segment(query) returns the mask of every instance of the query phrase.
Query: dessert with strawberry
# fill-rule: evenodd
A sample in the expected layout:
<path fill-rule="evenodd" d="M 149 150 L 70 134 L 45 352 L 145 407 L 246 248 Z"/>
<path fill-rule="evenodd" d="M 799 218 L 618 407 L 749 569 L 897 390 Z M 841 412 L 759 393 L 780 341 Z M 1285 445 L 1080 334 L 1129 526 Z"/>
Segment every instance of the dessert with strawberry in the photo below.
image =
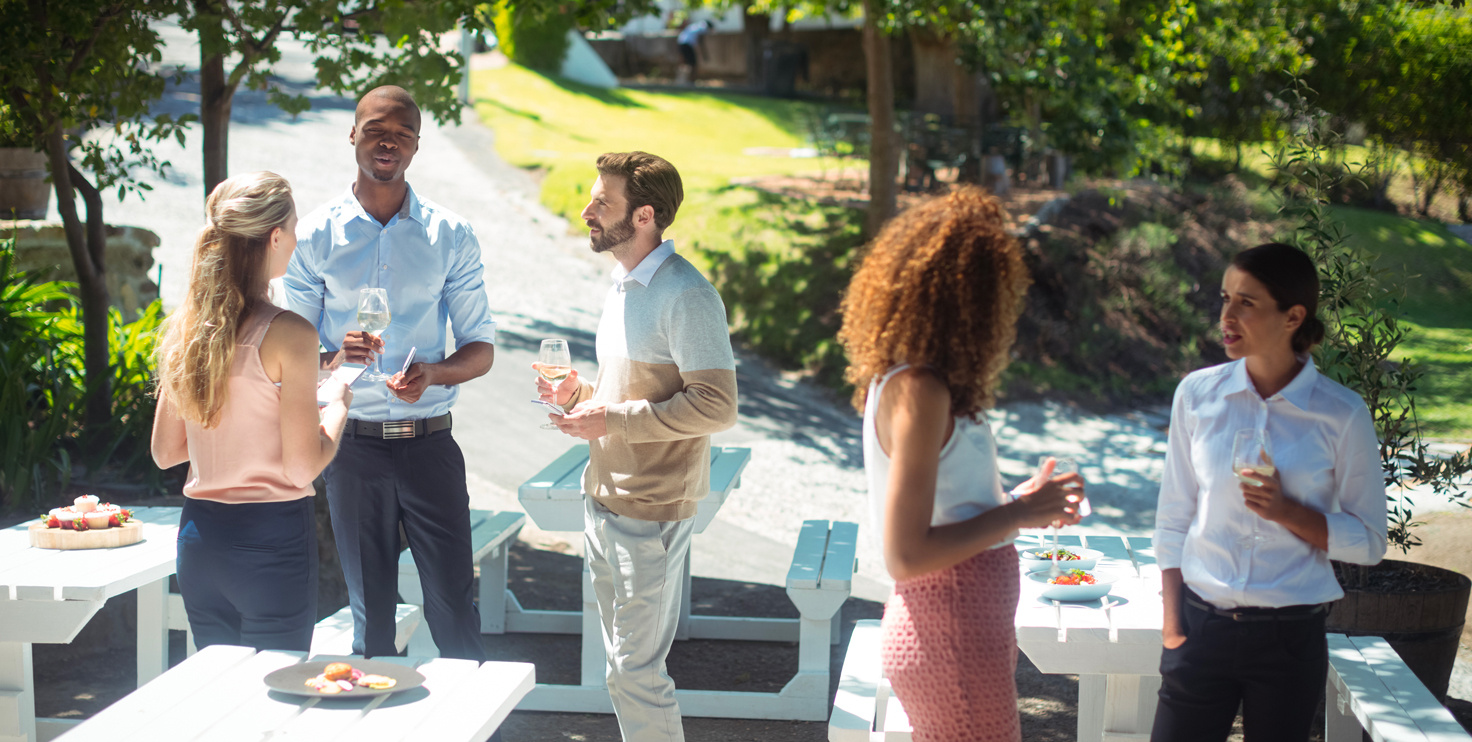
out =
<path fill-rule="evenodd" d="M 79 531 L 117 527 L 129 522 L 132 516 L 132 512 L 110 503 L 101 503 L 95 495 L 85 495 L 75 499 L 74 505 L 52 509 L 42 519 L 48 528 L 55 528 Z"/>

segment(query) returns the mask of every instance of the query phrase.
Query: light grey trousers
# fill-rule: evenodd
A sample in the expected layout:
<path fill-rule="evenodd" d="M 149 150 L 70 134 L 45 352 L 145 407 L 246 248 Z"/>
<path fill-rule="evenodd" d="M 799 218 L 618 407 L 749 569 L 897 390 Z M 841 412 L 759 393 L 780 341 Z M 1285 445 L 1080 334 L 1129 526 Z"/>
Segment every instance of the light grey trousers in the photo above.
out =
<path fill-rule="evenodd" d="M 673 642 L 680 611 L 684 572 L 694 521 L 649 522 L 615 514 L 589 497 L 585 497 L 585 543 L 602 626 L 607 660 L 607 685 L 624 742 L 683 742 L 684 737 L 674 684 L 666 670 L 666 658 Z"/>

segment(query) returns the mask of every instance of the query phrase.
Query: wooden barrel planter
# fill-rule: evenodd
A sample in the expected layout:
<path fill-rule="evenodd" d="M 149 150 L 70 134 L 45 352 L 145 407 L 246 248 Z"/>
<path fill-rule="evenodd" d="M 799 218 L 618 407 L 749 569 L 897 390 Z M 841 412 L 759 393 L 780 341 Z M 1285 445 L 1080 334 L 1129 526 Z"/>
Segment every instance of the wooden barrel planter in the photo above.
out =
<path fill-rule="evenodd" d="M 1466 576 L 1441 568 L 1388 559 L 1369 570 L 1369 578 L 1363 588 L 1344 587 L 1345 597 L 1334 605 L 1326 621 L 1326 632 L 1358 636 L 1379 636 L 1385 638 L 1426 687 L 1440 700 L 1445 698 L 1463 629 L 1472 583 Z"/>
<path fill-rule="evenodd" d="M 0 147 L 0 219 L 20 219 L 37 220 L 46 218 L 49 203 L 50 185 L 47 180 L 47 158 L 45 154 L 25 148 Z"/>

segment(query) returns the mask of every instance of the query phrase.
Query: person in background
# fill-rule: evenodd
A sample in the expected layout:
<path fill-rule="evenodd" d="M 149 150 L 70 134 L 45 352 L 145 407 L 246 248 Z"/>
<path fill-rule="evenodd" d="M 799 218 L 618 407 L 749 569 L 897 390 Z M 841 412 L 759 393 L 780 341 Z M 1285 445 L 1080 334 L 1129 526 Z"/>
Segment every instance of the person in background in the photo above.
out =
<path fill-rule="evenodd" d="M 1051 462 L 1011 500 L 1002 489 L 995 442 L 985 417 L 999 376 L 1007 364 L 1025 289 L 1030 282 L 1017 241 L 1007 232 L 1005 214 L 995 199 L 969 186 L 911 207 L 888 223 L 870 247 L 843 300 L 843 324 L 839 336 L 851 359 L 846 379 L 856 387 L 854 405 L 863 412 L 863 450 L 874 522 L 895 587 L 883 616 L 882 660 L 885 673 L 909 716 L 917 742 L 962 740 L 1015 742 L 1021 738 L 1015 682 L 1016 654 L 1014 619 L 1020 592 L 1018 558 L 1012 543 L 1018 528 L 1075 523 L 1084 481 L 1076 472 L 1051 478 Z"/>
<path fill-rule="evenodd" d="M 1386 550 L 1386 496 L 1375 429 L 1365 402 L 1354 392 L 1318 373 L 1309 352 L 1325 335 L 1316 311 L 1320 285 L 1312 259 L 1293 246 L 1271 242 L 1237 253 L 1223 276 L 1219 322 L 1229 363 L 1195 371 L 1180 382 L 1174 397 L 1166 463 L 1158 501 L 1154 544 L 1163 584 L 1162 684 L 1151 738 L 1156 742 L 1208 742 L 1226 739 L 1240 705 L 1246 742 L 1306 740 L 1328 671 L 1324 628 L 1328 604 L 1344 596 L 1329 560 L 1368 565 L 1381 561 Z M 1240 430 L 1266 437 L 1271 454 L 1265 465 L 1235 471 L 1234 442 Z"/>
<path fill-rule="evenodd" d="M 590 461 L 584 473 L 585 544 L 607 651 L 607 685 L 625 742 L 677 742 L 684 739 L 680 710 L 664 663 L 675 635 L 697 502 L 709 493 L 710 435 L 731 427 L 737 420 L 736 376 L 724 305 L 717 291 L 662 235 L 673 221 L 683 198 L 682 181 L 674 166 L 659 156 L 637 151 L 600 155 L 589 205 L 582 211 L 594 252 L 608 252 L 617 260 L 596 336 L 598 374 L 595 383 L 580 381 L 574 370 L 554 389 L 543 377 L 536 379 L 540 398 L 571 409 L 566 416 L 548 415 L 563 433 L 590 441 Z"/>
<path fill-rule="evenodd" d="M 360 98 L 348 141 L 354 148 L 357 172 L 351 187 L 304 218 L 298 232 L 302 243 L 283 281 L 290 306 L 316 327 L 323 346 L 322 369 L 334 368 L 344 362 L 369 363 L 378 355 L 385 364 L 401 364 L 415 348 L 417 361 L 383 383 L 358 383 L 358 407 L 346 426 L 340 456 L 325 472 L 326 490 L 336 542 L 354 618 L 353 653 L 368 656 L 395 655 L 395 620 L 401 524 L 424 588 L 424 620 L 442 657 L 485 660 L 473 590 L 473 559 L 464 457 L 452 435 L 450 410 L 459 395 L 458 386 L 485 374 L 493 364 L 495 331 L 484 283 L 480 246 L 469 224 L 442 206 L 421 198 L 404 177 L 420 145 L 420 108 L 403 88 L 383 85 Z M 391 320 L 381 337 L 365 332 L 357 313 L 363 288 L 384 288 Z M 453 328 L 455 351 L 447 352 L 447 324 Z"/>
<path fill-rule="evenodd" d="M 271 304 L 268 281 L 283 275 L 295 248 L 296 215 L 289 183 L 274 173 L 260 172 L 233 177 L 217 185 L 206 202 L 207 222 L 197 238 L 185 301 L 168 319 L 156 355 L 158 401 L 150 448 L 161 469 L 190 462 L 178 537 L 177 573 L 181 594 L 197 647 L 224 644 L 279 650 L 308 651 L 315 622 L 318 572 L 313 481 L 334 457 L 353 395 L 341 381 L 327 380 L 321 392 L 326 401 L 319 420 L 316 329 L 303 318 Z"/>
<path fill-rule="evenodd" d="M 698 75 L 700 52 L 705 50 L 704 36 L 711 30 L 710 24 L 704 20 L 695 20 L 686 23 L 677 34 L 677 45 L 681 57 L 682 65 L 677 75 L 679 84 L 693 84 Z"/>

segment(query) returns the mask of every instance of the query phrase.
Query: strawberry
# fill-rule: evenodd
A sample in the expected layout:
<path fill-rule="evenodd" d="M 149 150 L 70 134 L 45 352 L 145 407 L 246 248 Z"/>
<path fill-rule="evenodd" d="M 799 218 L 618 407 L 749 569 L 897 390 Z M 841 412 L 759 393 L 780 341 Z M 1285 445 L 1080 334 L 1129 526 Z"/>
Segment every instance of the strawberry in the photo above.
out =
<path fill-rule="evenodd" d="M 122 525 L 122 522 L 118 514 L 113 514 L 115 515 L 110 516 L 108 523 L 109 527 L 118 527 Z"/>
<path fill-rule="evenodd" d="M 114 517 L 115 522 L 111 525 L 120 525 L 128 522 L 132 519 L 133 515 L 128 509 L 121 509 Z"/>
<path fill-rule="evenodd" d="M 80 531 L 88 530 L 89 526 L 85 518 L 78 518 L 73 521 L 73 526 L 75 530 Z"/>
<path fill-rule="evenodd" d="M 54 515 L 48 515 L 46 518 L 47 528 L 60 528 L 61 526 L 60 520 Z"/>

